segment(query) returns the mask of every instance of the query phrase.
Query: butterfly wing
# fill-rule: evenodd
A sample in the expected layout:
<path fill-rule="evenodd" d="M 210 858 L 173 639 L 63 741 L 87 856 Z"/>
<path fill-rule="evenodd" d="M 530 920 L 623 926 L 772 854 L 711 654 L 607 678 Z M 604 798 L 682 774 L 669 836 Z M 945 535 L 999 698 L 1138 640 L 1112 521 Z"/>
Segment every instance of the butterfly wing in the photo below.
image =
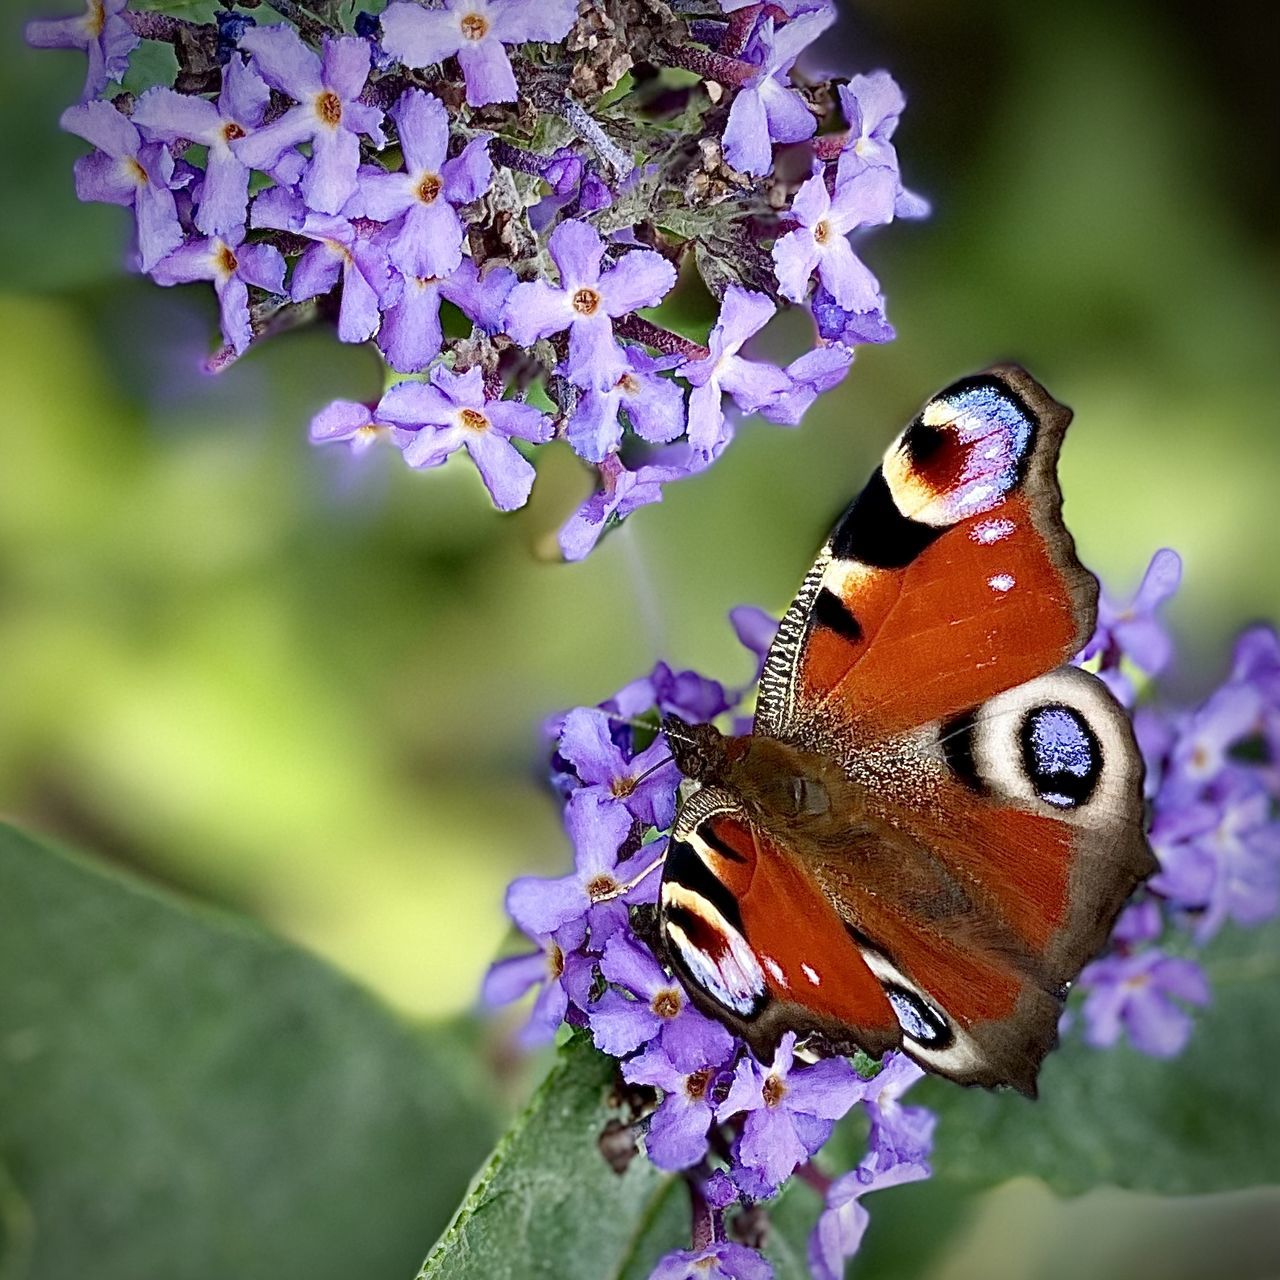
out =
<path fill-rule="evenodd" d="M 784 1031 L 817 1032 L 838 1044 L 857 1045 L 876 1055 L 900 1044 L 899 1023 L 883 989 L 812 871 L 755 826 L 732 794 L 718 787 L 702 787 L 681 808 L 666 856 L 660 900 L 660 926 L 667 957 L 696 1004 L 744 1038 L 762 1060 L 768 1060 Z"/>
<path fill-rule="evenodd" d="M 762 675 L 754 732 L 836 759 L 864 790 L 866 810 L 880 831 L 852 830 L 842 849 L 795 839 L 790 855 L 808 867 L 891 1001 L 908 1051 L 936 1071 L 970 1083 L 1010 1083 L 1031 1093 L 1039 1063 L 1054 1041 L 1061 998 L 1083 964 L 1104 943 L 1122 903 L 1155 865 L 1142 832 L 1142 766 L 1126 715 L 1097 678 L 1061 664 L 1081 649 L 1094 627 L 1097 591 L 1062 522 L 1055 461 L 1070 414 L 1020 369 L 1006 365 L 956 384 L 932 399 L 889 449 L 869 484 L 839 520 L 782 623 Z"/>
<path fill-rule="evenodd" d="M 894 783 L 867 790 L 867 810 L 893 834 L 872 853 L 800 843 L 795 846 L 854 935 L 872 972 L 904 995 L 894 1008 L 903 1015 L 903 1048 L 925 1066 L 965 1083 L 1010 1084 L 1032 1095 L 1039 1064 L 1055 1042 L 1062 1000 L 1084 963 L 1102 947 L 1126 898 L 1156 867 L 1142 831 L 1142 765 L 1127 715 L 1097 678 L 1071 667 L 1057 669 L 989 699 L 971 716 L 927 727 L 891 746 L 904 765 Z"/>
<path fill-rule="evenodd" d="M 1097 582 L 1080 564 L 1062 519 L 1055 465 L 1070 414 L 1021 369 L 1002 365 L 940 392 L 890 446 L 872 478 L 837 523 L 782 622 L 762 672 L 754 732 L 786 740 L 825 737 L 824 729 L 874 742 L 976 707 L 987 698 L 1062 664 L 1082 648 L 1094 628 Z"/>

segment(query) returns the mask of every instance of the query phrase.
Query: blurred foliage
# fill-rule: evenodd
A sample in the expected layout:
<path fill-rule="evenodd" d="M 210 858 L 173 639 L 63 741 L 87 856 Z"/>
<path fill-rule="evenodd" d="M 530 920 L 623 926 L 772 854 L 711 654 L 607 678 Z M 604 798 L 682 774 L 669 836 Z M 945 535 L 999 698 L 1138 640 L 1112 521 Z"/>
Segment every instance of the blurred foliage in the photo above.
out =
<path fill-rule="evenodd" d="M 340 1280 L 357 1275 L 407 1276 L 429 1235 L 442 1227 L 492 1136 L 492 1117 L 455 1029 L 409 1031 L 366 994 L 313 958 L 246 925 L 121 882 L 0 826 L 0 964 L 6 988 L 0 1007 L 0 1157 L 22 1224 L 0 1244 L 0 1268 L 5 1276 L 66 1277 L 89 1272 L 103 1280 L 232 1276 L 248 1280 L 293 1275 Z"/>
<path fill-rule="evenodd" d="M 933 219 L 865 246 L 888 291 L 898 342 L 862 353 L 847 385 L 820 403 L 799 432 L 752 425 L 710 473 L 675 487 L 577 568 L 541 563 L 555 526 L 587 490 L 586 474 L 567 453 L 548 451 L 530 509 L 497 517 L 465 463 L 414 476 L 386 453 L 356 464 L 305 445 L 305 421 L 327 398 L 378 393 L 378 362 L 320 332 L 287 335 L 212 381 L 196 372 L 215 330 L 212 300 L 202 288 L 166 292 L 122 274 L 125 212 L 74 202 L 70 165 L 82 146 L 55 128 L 83 79 L 78 57 L 21 50 L 22 3 L 5 6 L 0 148 L 0 372 L 6 424 L 0 483 L 0 811 L 203 901 L 234 907 L 331 959 L 406 1012 L 462 1010 L 505 933 L 501 891 L 512 873 L 560 867 L 568 855 L 553 804 L 541 787 L 541 716 L 602 697 L 661 657 L 735 680 L 749 669 L 723 617 L 736 602 L 783 608 L 823 534 L 894 432 L 928 393 L 958 374 L 1006 357 L 1021 359 L 1079 414 L 1062 460 L 1067 517 L 1086 561 L 1119 591 L 1133 584 L 1154 547 L 1173 544 L 1186 556 L 1185 591 L 1174 607 L 1188 695 L 1206 689 L 1225 664 L 1228 639 L 1245 619 L 1280 614 L 1280 526 L 1270 517 L 1279 460 L 1274 149 L 1278 121 L 1262 13 L 1149 3 L 1046 5 L 867 2 L 843 7 L 846 54 L 824 47 L 849 70 L 890 66 L 911 99 L 898 136 L 908 181 L 934 201 Z M 48 1175 L 78 1154 L 76 1127 L 99 1090 L 124 1090 L 131 1072 L 167 1102 L 136 1131 L 171 1141 L 197 1115 L 165 1068 L 160 1011 L 133 996 L 123 1007 L 156 1060 L 72 1058 L 22 1105 L 48 1120 Z M 83 993 L 111 980 L 78 951 L 50 969 L 80 928 L 78 908 L 51 888 L 16 921 L 41 949 L 11 961 L 46 985 L 41 1017 L 63 1045 L 101 1027 Z M 1183 1088 L 1188 1115 L 1212 1094 L 1234 1140 L 1247 1146 L 1248 1116 L 1221 1089 L 1211 1035 L 1171 1068 L 1116 1057 L 1137 1078 Z M 934 1186 L 876 1198 L 867 1273 L 908 1274 L 914 1196 L 943 1196 Z M 409 1171 L 386 1247 L 420 1257 L 438 1211 Z M 33 1200 L 16 1167 L 0 1171 L 0 1241 L 28 1239 Z M 313 1069 L 337 1072 L 366 1039 L 399 1034 L 363 1004 L 368 1030 L 314 1043 Z M 203 920 L 208 973 L 190 972 L 192 1017 L 202 993 L 237 1014 Z M 304 1167 L 330 1153 L 320 1123 L 280 1156 Z M 1060 1240 L 1067 1214 L 1024 1199 L 1014 1209 Z M 1239 1035 L 1275 1020 L 1274 999 L 1244 1009 Z M 277 1166 L 266 1162 L 242 1176 L 269 1203 Z M 287 1102 L 300 1059 L 261 1082 Z M 413 1069 L 396 1065 L 379 1085 L 413 1094 Z M 174 1146 L 173 1179 L 200 1175 L 201 1165 Z M 1236 1206 L 1202 1219 L 1241 1238 Z M 929 1201 L 934 1241 L 956 1212 Z M 1276 1199 L 1248 1202 L 1251 1223 L 1275 1214 Z M 1079 1081 L 1061 1086 L 1079 1110 L 1093 1098 Z M 45 13 L 74 9 L 73 0 L 31 0 Z M 153 901 L 127 893 L 121 922 Z M 1134 1275 L 1113 1257 L 1093 1274 Z M 358 1274 L 407 1274 L 370 1262 Z M 346 991 L 318 970 L 306 981 Z"/>

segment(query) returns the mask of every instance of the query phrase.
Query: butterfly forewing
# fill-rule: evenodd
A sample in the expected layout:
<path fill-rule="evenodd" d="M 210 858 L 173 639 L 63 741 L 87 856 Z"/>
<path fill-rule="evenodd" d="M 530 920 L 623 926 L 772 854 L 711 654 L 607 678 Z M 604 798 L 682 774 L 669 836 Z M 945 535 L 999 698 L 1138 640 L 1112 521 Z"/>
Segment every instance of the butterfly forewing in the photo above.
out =
<path fill-rule="evenodd" d="M 899 1025 L 880 982 L 875 978 L 836 909 L 807 866 L 757 828 L 730 793 L 708 786 L 684 806 L 674 829 L 661 891 L 661 921 L 668 957 L 702 1009 L 725 1022 L 746 1039 L 762 1058 L 768 1058 L 786 1030 L 817 1032 L 838 1043 L 857 1044 L 877 1054 L 899 1043 Z"/>

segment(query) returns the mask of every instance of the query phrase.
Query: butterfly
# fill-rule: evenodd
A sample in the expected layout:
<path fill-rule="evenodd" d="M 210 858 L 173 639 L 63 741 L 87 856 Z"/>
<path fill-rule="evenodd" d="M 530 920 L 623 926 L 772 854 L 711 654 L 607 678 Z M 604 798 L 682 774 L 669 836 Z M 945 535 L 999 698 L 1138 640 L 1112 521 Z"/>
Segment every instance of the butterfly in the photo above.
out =
<path fill-rule="evenodd" d="M 1069 664 L 1095 629 L 1098 585 L 1080 563 L 1062 517 L 1056 458 L 1071 414 L 1019 366 L 999 365 L 935 395 L 891 445 L 865 488 L 840 517 L 785 615 L 763 666 L 751 734 L 734 737 L 670 716 L 663 725 L 685 783 L 662 874 L 658 921 L 662 950 L 695 1005 L 740 1035 L 763 1061 L 790 1030 L 831 1052 L 902 1050 L 926 1068 L 965 1084 L 1009 1085 L 1033 1097 L 1040 1063 L 1054 1045 L 1066 991 L 1085 963 L 1101 949 L 1126 898 L 1157 867 L 1144 834 L 1143 765 L 1127 714 L 1099 678 Z"/>

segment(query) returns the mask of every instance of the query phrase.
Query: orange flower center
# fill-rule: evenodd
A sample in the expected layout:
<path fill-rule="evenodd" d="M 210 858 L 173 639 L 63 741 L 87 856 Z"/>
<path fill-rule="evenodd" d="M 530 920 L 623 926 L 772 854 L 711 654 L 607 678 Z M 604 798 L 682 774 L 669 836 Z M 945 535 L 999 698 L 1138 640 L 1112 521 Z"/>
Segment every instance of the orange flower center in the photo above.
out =
<path fill-rule="evenodd" d="M 235 273 L 238 267 L 238 260 L 232 248 L 224 243 L 220 243 L 214 255 L 216 269 L 221 274 L 229 276 Z"/>
<path fill-rule="evenodd" d="M 598 902 L 616 893 L 618 886 L 617 881 L 610 875 L 603 873 L 593 878 L 586 886 L 588 896 L 592 902 Z"/>
<path fill-rule="evenodd" d="M 132 157 L 127 159 L 125 163 L 129 173 L 133 180 L 140 186 L 148 185 L 149 179 L 145 169 L 137 159 Z"/>
<path fill-rule="evenodd" d="M 594 314 L 600 305 L 600 296 L 594 289 L 583 287 L 575 292 L 572 299 L 572 306 L 577 313 L 584 316 L 590 316 Z"/>
<path fill-rule="evenodd" d="M 680 993 L 673 988 L 667 988 L 658 991 L 652 998 L 651 1007 L 654 1013 L 665 1019 L 673 1019 L 679 1014 L 681 1007 Z"/>
<path fill-rule="evenodd" d="M 229 144 L 246 136 L 246 132 L 238 123 L 232 122 L 227 122 L 222 129 L 222 137 L 224 142 Z"/>
<path fill-rule="evenodd" d="M 777 1075 L 771 1074 L 765 1081 L 762 1087 L 762 1096 L 766 1106 L 772 1108 L 777 1106 L 785 1095 L 787 1087 Z"/>
<path fill-rule="evenodd" d="M 634 395 L 639 391 L 639 384 L 637 379 L 634 374 L 629 372 L 622 375 L 618 380 L 616 386 L 629 394 Z"/>
<path fill-rule="evenodd" d="M 330 90 L 326 90 L 316 96 L 315 107 L 317 114 L 323 123 L 335 127 L 341 123 L 342 117 L 342 103 L 337 94 Z"/>
<path fill-rule="evenodd" d="M 830 227 L 826 220 L 822 220 L 817 223 L 813 229 L 813 236 L 815 241 L 821 245 L 826 241 L 830 233 Z"/>
<path fill-rule="evenodd" d="M 86 14 L 85 25 L 90 36 L 96 38 L 101 35 L 106 23 L 106 17 L 105 8 L 102 0 L 90 0 Z"/>
<path fill-rule="evenodd" d="M 462 426 L 470 430 L 480 432 L 486 430 L 490 425 L 486 415 L 473 408 L 463 408 L 458 416 Z"/>
<path fill-rule="evenodd" d="M 560 946 L 552 941 L 547 953 L 548 968 L 552 979 L 557 980 L 562 976 L 564 969 L 564 954 Z"/>
<path fill-rule="evenodd" d="M 684 1084 L 686 1095 L 690 1100 L 696 1101 L 704 1098 L 713 1075 L 713 1070 L 709 1067 L 705 1067 L 686 1077 Z"/>
<path fill-rule="evenodd" d="M 489 21 L 479 13 L 471 12 L 464 15 L 460 22 L 460 29 L 464 38 L 473 41 L 478 41 L 484 38 L 489 29 Z"/>
<path fill-rule="evenodd" d="M 442 189 L 442 182 L 438 174 L 430 173 L 424 175 L 417 185 L 416 192 L 418 199 L 425 204 L 432 204 L 438 197 Z"/>

